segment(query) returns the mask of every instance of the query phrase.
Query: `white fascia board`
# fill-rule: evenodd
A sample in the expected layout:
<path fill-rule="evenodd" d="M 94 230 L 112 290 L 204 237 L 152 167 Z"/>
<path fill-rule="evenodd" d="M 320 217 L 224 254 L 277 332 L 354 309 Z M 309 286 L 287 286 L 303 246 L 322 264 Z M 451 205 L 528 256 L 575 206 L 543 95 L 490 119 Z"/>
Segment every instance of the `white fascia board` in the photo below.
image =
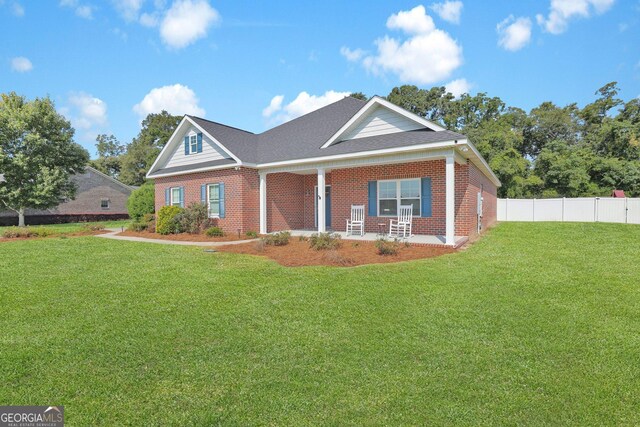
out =
<path fill-rule="evenodd" d="M 355 158 L 376 156 L 413 151 L 428 150 L 433 150 L 448 147 L 453 147 L 462 143 L 466 142 L 466 138 L 459 140 L 452 140 L 440 142 L 422 144 L 410 146 L 398 147 L 353 153 L 318 157 L 303 159 L 275 162 L 259 164 L 256 165 L 258 169 L 291 165 L 296 165 L 341 159 Z"/>
<path fill-rule="evenodd" d="M 152 179 L 166 177 L 176 176 L 195 173 L 216 170 L 229 169 L 234 168 L 238 168 L 242 166 L 247 166 L 240 163 L 233 164 L 229 164 L 192 169 L 177 172 L 163 173 L 158 174 L 152 173 L 147 173 L 147 178 Z"/>
<path fill-rule="evenodd" d="M 378 96 L 374 96 L 324 144 L 323 144 L 321 148 L 326 148 L 330 146 L 365 114 L 369 111 L 376 105 L 381 105 L 409 119 L 434 131 L 442 131 L 446 129 L 402 108 Z"/>
<path fill-rule="evenodd" d="M 217 145 L 227 154 L 238 163 L 242 161 L 236 156 L 215 138 L 189 117 L 185 115 L 159 154 L 146 176 L 147 178 L 158 177 L 158 175 L 153 175 L 153 172 L 159 163 L 173 148 L 176 143 L 176 138 L 178 134 L 182 133 L 182 129 L 186 122 L 197 129 Z"/>

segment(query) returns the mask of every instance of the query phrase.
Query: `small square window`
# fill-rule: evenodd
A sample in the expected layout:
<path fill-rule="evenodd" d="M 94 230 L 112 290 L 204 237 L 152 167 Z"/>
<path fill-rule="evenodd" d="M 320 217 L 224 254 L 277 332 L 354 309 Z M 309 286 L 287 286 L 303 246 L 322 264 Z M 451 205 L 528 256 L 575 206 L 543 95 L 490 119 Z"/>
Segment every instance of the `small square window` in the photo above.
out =
<path fill-rule="evenodd" d="M 104 209 L 109 209 L 110 207 L 110 203 L 109 199 L 102 199 L 101 202 L 101 208 Z"/>

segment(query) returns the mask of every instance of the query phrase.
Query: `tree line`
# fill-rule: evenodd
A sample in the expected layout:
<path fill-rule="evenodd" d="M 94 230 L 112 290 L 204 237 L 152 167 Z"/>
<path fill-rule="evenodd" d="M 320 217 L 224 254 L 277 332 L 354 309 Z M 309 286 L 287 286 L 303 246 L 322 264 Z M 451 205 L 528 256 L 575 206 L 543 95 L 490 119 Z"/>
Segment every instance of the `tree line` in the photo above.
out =
<path fill-rule="evenodd" d="M 618 97 L 619 90 L 616 82 L 611 82 L 597 90 L 595 100 L 582 108 L 575 103 L 560 107 L 551 102 L 544 102 L 527 112 L 523 109 L 508 105 L 498 97 L 491 97 L 484 93 L 455 97 L 442 86 L 424 90 L 410 84 L 393 88 L 386 98 L 390 102 L 453 131 L 465 134 L 477 147 L 503 184 L 499 191 L 501 197 L 535 197 L 539 198 L 558 197 L 607 196 L 614 189 L 624 189 L 629 196 L 640 196 L 640 99 L 635 98 L 626 102 Z M 180 121 L 181 116 L 173 116 L 164 111 L 158 114 L 151 114 L 143 121 L 140 133 L 126 146 L 119 143 L 114 136 L 100 135 L 97 140 L 98 159 L 91 161 L 94 167 L 131 185 L 142 185 L 146 172 Z M 358 92 L 351 95 L 357 98 L 367 100 L 366 94 Z"/>

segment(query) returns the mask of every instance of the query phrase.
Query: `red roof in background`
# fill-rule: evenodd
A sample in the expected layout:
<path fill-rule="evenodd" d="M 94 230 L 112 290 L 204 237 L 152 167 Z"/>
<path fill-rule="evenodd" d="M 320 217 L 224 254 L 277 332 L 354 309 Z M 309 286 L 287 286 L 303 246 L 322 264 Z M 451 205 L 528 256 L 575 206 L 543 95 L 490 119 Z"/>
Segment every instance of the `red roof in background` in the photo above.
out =
<path fill-rule="evenodd" d="M 617 198 L 624 198 L 626 197 L 624 191 L 625 190 L 613 190 L 612 197 Z"/>

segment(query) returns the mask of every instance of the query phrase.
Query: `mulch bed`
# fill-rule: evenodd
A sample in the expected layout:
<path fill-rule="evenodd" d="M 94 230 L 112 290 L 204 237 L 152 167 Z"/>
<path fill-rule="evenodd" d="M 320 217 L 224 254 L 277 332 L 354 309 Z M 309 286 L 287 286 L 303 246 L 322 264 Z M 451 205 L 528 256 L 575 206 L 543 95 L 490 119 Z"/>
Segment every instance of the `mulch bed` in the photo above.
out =
<path fill-rule="evenodd" d="M 378 263 L 389 263 L 435 257 L 442 255 L 457 252 L 451 248 L 420 246 L 408 246 L 400 245 L 398 255 L 378 255 L 374 242 L 357 242 L 344 240 L 341 247 L 336 250 L 317 251 L 309 247 L 309 242 L 292 238 L 289 244 L 284 246 L 263 246 L 256 242 L 250 242 L 242 244 L 222 246 L 216 248 L 216 250 L 227 252 L 263 256 L 270 258 L 282 265 L 292 267 L 318 265 L 339 266 L 345 267 Z"/>
<path fill-rule="evenodd" d="M 118 233 L 119 236 L 126 236 L 153 239 L 179 241 L 210 242 L 226 242 L 242 240 L 252 240 L 242 233 L 238 239 L 238 235 L 230 233 L 220 237 L 209 237 L 205 234 L 193 234 L 185 233 L 165 235 L 145 231 L 139 232 L 128 230 Z"/>

